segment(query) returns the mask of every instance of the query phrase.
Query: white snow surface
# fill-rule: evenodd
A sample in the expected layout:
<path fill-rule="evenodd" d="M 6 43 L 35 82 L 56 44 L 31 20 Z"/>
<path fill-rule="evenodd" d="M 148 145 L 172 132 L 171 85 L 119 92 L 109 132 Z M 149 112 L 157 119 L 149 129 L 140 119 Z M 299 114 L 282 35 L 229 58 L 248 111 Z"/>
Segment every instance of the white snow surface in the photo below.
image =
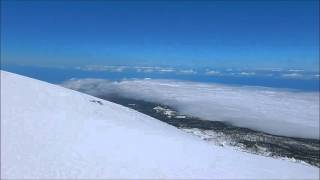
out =
<path fill-rule="evenodd" d="M 29 178 L 33 179 L 56 178 L 72 179 L 79 178 L 91 179 L 96 178 L 200 178 L 284 178 L 289 179 L 318 178 L 319 168 L 282 160 L 264 157 L 237 151 L 231 149 L 210 145 L 200 139 L 150 117 L 125 107 L 84 94 L 47 83 L 7 72 L 1 70 L 1 178 Z M 104 104 L 96 103 L 98 100 Z"/>
<path fill-rule="evenodd" d="M 115 94 L 126 97 L 160 103 L 168 105 L 174 108 L 182 114 L 197 117 L 205 120 L 222 121 L 230 123 L 237 126 L 244 127 L 277 135 L 306 138 L 319 139 L 319 92 L 307 92 L 295 91 L 287 89 L 271 88 L 248 86 L 231 86 L 219 84 L 188 82 L 184 81 L 164 80 L 127 80 L 116 82 L 100 79 L 74 79 L 64 83 L 63 86 L 97 96 L 102 95 Z"/>

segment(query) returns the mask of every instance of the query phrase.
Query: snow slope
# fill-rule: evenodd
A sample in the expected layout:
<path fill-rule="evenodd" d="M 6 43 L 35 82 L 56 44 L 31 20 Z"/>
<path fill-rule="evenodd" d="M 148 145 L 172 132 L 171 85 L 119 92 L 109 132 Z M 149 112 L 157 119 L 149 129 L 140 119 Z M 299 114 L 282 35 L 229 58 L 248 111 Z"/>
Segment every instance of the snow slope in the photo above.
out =
<path fill-rule="evenodd" d="M 212 146 L 201 140 L 155 119 L 122 106 L 71 90 L 29 78 L 7 72 L 1 71 L 1 178 L 212 178 L 285 178 L 289 179 L 296 178 L 317 178 L 319 174 L 318 168 L 296 163 L 249 154 L 225 148 Z"/>

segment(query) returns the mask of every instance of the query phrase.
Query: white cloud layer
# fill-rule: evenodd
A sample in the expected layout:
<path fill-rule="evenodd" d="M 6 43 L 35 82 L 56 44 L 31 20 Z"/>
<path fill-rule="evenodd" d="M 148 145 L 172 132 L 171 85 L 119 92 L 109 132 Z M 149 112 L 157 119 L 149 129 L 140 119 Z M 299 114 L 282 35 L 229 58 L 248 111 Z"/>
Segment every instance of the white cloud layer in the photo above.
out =
<path fill-rule="evenodd" d="M 81 79 L 79 80 L 71 80 L 64 83 L 63 86 L 90 94 L 95 95 L 110 95 L 115 94 L 131 98 L 166 104 L 175 108 L 182 114 L 198 117 L 202 119 L 216 121 L 224 121 L 237 126 L 245 127 L 273 134 L 286 136 L 308 138 L 319 139 L 319 92 L 297 92 L 288 90 L 258 87 L 232 86 L 213 84 L 187 82 L 168 80 L 130 80 L 118 82 L 112 82 L 107 80 L 95 79 Z"/>

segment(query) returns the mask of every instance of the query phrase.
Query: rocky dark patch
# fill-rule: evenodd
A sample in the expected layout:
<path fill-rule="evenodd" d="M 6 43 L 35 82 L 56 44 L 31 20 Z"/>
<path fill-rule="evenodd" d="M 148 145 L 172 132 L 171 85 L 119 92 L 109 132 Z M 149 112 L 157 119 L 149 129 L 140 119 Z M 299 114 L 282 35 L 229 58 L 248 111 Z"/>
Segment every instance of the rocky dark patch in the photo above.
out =
<path fill-rule="evenodd" d="M 237 127 L 227 123 L 218 121 L 212 121 L 202 120 L 195 117 L 185 116 L 185 118 L 176 118 L 179 116 L 169 116 L 154 109 L 156 107 L 161 107 L 165 109 L 175 110 L 169 106 L 160 104 L 116 96 L 100 96 L 100 98 L 114 102 L 128 107 L 153 117 L 181 129 L 196 129 L 201 132 L 213 132 L 219 134 L 219 137 L 213 137 L 216 138 L 222 138 L 227 139 L 230 145 L 238 147 L 248 152 L 270 156 L 292 158 L 308 163 L 315 166 L 320 167 L 320 140 L 312 139 L 298 138 L 279 136 L 257 131 L 250 129 L 241 127 Z M 202 139 L 210 141 L 214 138 L 208 137 Z"/>
<path fill-rule="evenodd" d="M 90 102 L 96 103 L 100 105 L 104 105 L 103 104 L 101 101 L 97 100 L 90 100 Z"/>

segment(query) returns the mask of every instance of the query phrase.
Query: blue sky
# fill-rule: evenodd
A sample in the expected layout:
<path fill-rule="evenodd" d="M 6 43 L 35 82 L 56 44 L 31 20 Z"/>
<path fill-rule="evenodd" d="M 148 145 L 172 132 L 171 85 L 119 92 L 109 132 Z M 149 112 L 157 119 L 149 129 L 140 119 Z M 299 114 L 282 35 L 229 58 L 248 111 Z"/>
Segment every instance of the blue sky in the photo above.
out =
<path fill-rule="evenodd" d="M 1 64 L 18 64 L 44 66 L 65 66 L 106 65 L 137 65 L 160 66 L 179 66 L 225 68 L 291 68 L 318 71 L 319 65 L 319 2 L 310 0 L 304 1 L 159 1 L 93 1 L 1 1 L 2 14 L 1 19 Z"/>

